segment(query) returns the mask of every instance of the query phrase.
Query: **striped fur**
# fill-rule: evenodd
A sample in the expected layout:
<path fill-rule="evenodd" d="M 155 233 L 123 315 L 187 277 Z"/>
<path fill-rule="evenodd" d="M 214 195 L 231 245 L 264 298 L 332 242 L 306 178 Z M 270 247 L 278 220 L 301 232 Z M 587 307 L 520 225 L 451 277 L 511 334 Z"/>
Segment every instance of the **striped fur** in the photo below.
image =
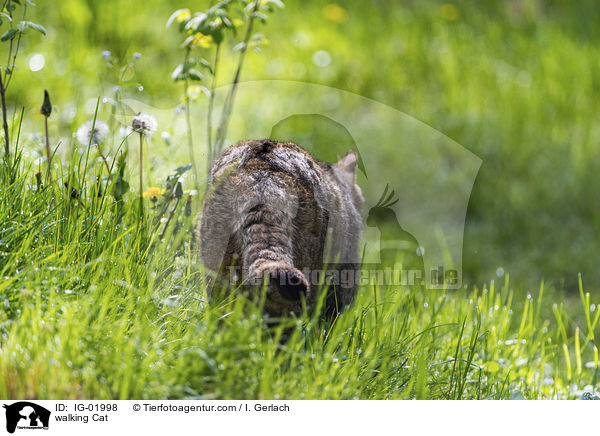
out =
<path fill-rule="evenodd" d="M 227 149 L 213 166 L 203 209 L 199 222 L 199 244 L 201 257 L 206 266 L 249 292 L 255 292 L 263 280 L 268 280 L 265 310 L 270 315 L 281 316 L 291 312 L 300 313 L 304 295 L 309 311 L 313 309 L 317 298 L 318 284 L 310 283 L 311 271 L 338 268 L 355 270 L 360 267 L 359 248 L 362 221 L 359 211 L 364 201 L 355 180 L 357 162 L 356 153 L 350 152 L 335 165 L 316 160 L 295 144 L 263 140 L 241 142 Z M 333 314 L 352 302 L 356 293 L 356 285 L 348 287 L 332 286 L 327 297 L 327 312 Z"/>

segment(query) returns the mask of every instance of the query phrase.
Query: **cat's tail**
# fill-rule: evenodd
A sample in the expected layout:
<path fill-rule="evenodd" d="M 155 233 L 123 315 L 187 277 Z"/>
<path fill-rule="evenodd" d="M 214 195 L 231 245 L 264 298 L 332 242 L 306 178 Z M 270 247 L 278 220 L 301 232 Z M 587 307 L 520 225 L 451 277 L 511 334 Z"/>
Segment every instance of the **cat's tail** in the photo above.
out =
<path fill-rule="evenodd" d="M 208 191 L 200 224 L 200 251 L 206 267 L 216 271 L 231 264 L 242 267 L 244 285 L 261 286 L 266 281 L 269 300 L 290 300 L 300 302 L 303 296 L 307 297 L 310 292 L 309 284 L 302 272 L 294 266 L 294 246 L 293 242 L 299 202 L 293 177 L 284 171 L 276 171 L 263 152 L 252 154 L 253 158 L 244 160 L 228 173 L 220 175 Z"/>
<path fill-rule="evenodd" d="M 247 283 L 260 286 L 267 280 L 267 292 L 269 297 L 281 298 L 293 301 L 300 301 L 302 297 L 307 297 L 310 292 L 310 286 L 302 272 L 293 266 L 293 226 L 292 219 L 286 207 L 279 207 L 275 204 L 268 204 L 260 203 L 250 208 L 242 219 L 242 226 L 240 230 L 242 254 L 242 262 L 247 270 Z"/>

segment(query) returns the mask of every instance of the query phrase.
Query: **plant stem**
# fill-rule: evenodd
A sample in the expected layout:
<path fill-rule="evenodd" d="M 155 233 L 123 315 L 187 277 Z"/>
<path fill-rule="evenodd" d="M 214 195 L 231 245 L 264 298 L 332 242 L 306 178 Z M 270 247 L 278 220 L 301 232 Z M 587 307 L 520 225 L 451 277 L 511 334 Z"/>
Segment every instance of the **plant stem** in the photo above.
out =
<path fill-rule="evenodd" d="M 213 68 L 213 74 L 210 91 L 209 102 L 207 114 L 207 137 L 208 145 L 207 168 L 207 175 L 210 175 L 210 170 L 212 166 L 212 162 L 215 156 L 213 156 L 212 129 L 212 117 L 214 104 L 216 83 L 220 50 L 220 44 L 217 44 L 216 48 L 214 61 Z"/>
<path fill-rule="evenodd" d="M 2 72 L 0 69 L 0 98 L 2 106 L 3 127 L 5 135 L 5 155 L 10 155 L 10 141 L 7 117 L 7 113 L 6 100 L 5 96 L 14 71 L 17 55 L 19 50 L 22 33 L 20 31 L 17 40 L 16 48 L 13 54 L 13 38 L 10 39 L 7 63 L 6 67 L 4 70 L 4 77 L 2 77 Z M 23 6 L 23 20 L 25 20 L 27 10 L 27 6 L 26 2 Z M 11 29 L 13 28 L 12 11 L 7 11 L 11 19 L 9 20 Z M 12 3 L 9 0 L 4 3 L 3 10 Z M 11 62 L 11 55 L 12 57 L 12 65 Z M 10 68 L 10 74 L 8 71 Z"/>
<path fill-rule="evenodd" d="M 5 97 L 6 89 L 4 85 L 4 79 L 0 71 L 0 98 L 2 106 L 3 127 L 5 135 L 5 155 L 9 156 L 10 152 L 10 143 L 8 127 L 6 101 Z"/>
<path fill-rule="evenodd" d="M 139 135 L 140 140 L 139 143 L 139 161 L 140 159 L 139 165 L 140 169 L 139 174 L 139 189 L 140 211 L 140 219 L 143 219 L 143 133 L 140 132 Z"/>
<path fill-rule="evenodd" d="M 259 8 L 260 4 L 260 0 L 256 0 L 254 7 L 250 15 L 242 47 L 240 53 L 238 64 L 231 89 L 229 91 L 223 106 L 220 124 L 217 132 L 217 136 L 215 146 L 215 154 L 218 155 L 220 153 L 226 134 L 235 96 L 235 94 L 240 77 L 243 63 L 252 32 L 255 15 Z"/>
<path fill-rule="evenodd" d="M 191 122 L 190 101 L 188 93 L 189 87 L 189 78 L 186 78 L 184 82 L 184 98 L 185 102 L 186 122 L 187 126 L 188 146 L 190 158 L 194 175 L 195 185 L 196 189 L 199 189 L 199 179 L 194 153 L 193 138 Z M 187 46 L 184 62 L 184 64 L 188 62 L 191 50 L 191 46 Z"/>
<path fill-rule="evenodd" d="M 17 38 L 17 42 L 13 57 L 12 63 L 8 66 L 13 68 L 15 68 L 16 58 L 20 47 L 20 43 L 22 35 L 21 31 L 19 34 Z M 8 88 L 13 76 L 12 72 L 6 81 L 5 87 Z M 12 39 L 11 41 L 10 51 L 12 54 Z M 25 18 L 25 14 L 24 13 L 23 19 Z"/>
<path fill-rule="evenodd" d="M 10 41 L 9 55 L 7 68 L 11 68 L 14 70 L 16 62 L 17 55 L 19 51 L 21 38 L 22 36 L 22 32 L 19 32 L 17 38 L 17 42 L 15 50 L 13 55 L 13 38 Z M 27 5 L 26 1 L 23 5 L 23 11 L 22 20 L 24 21 L 26 17 L 27 9 Z M 13 76 L 12 72 L 6 81 L 5 86 L 6 90 L 7 89 L 11 80 Z M 13 56 L 11 64 L 10 59 L 11 53 Z M 12 21 L 11 22 L 11 28 L 13 28 Z M 12 11 L 10 15 L 12 18 Z M 5 78 L 6 80 L 6 75 Z"/>
<path fill-rule="evenodd" d="M 45 122 L 45 143 L 47 156 L 48 174 L 49 182 L 52 189 L 52 198 L 53 206 L 56 207 L 56 200 L 54 194 L 54 190 L 52 173 L 51 168 L 51 157 L 52 159 L 49 141 L 48 120 L 48 116 L 44 116 Z M 18 142 L 17 145 L 18 147 Z"/>
<path fill-rule="evenodd" d="M 166 212 L 171 201 L 172 201 L 172 197 L 169 197 L 165 202 L 165 203 L 159 215 L 157 216 L 156 217 L 154 221 L 156 225 L 155 231 L 158 230 L 159 225 L 160 227 L 160 222 Z"/>
<path fill-rule="evenodd" d="M 106 158 L 103 153 L 101 149 L 100 144 L 96 144 L 99 154 L 103 161 L 108 173 L 109 180 L 113 181 L 112 180 L 112 176 L 110 167 Z"/>
<path fill-rule="evenodd" d="M 50 183 L 54 183 L 53 182 L 51 167 L 51 152 L 49 143 L 48 122 L 48 117 L 46 116 L 44 117 L 45 121 L 45 142 L 47 158 L 48 172 L 49 179 Z"/>
<path fill-rule="evenodd" d="M 180 198 L 177 198 L 174 206 L 169 215 L 169 217 L 159 237 L 160 241 L 161 240 L 163 239 L 166 233 L 168 227 L 171 221 L 180 202 Z"/>

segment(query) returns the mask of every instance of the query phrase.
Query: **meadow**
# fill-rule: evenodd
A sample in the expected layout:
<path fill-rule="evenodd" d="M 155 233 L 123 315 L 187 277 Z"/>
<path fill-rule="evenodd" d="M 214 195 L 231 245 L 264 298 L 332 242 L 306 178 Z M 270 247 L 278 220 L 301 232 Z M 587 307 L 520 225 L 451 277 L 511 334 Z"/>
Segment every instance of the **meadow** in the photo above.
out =
<path fill-rule="evenodd" d="M 211 70 L 196 65 L 202 81 L 187 69 L 174 81 L 174 69 L 188 59 L 177 24 L 165 25 L 176 9 L 204 10 L 210 6 L 208 1 L 66 1 L 28 5 L 27 19 L 44 27 L 24 27 L 18 57 L 4 65 L 3 76 L 12 78 L 6 94 L 11 153 L 3 153 L 0 192 L 0 398 L 7 398 L 404 399 L 598 399 L 599 270 L 596 265 L 599 220 L 596 152 L 600 138 L 597 102 L 600 92 L 599 8 L 593 1 L 411 2 L 285 2 L 254 29 L 263 34 L 246 53 L 240 82 L 269 79 L 307 82 L 345 90 L 386 104 L 443 133 L 482 159 L 466 214 L 462 264 L 464 290 L 423 290 L 374 284 L 362 286 L 355 305 L 330 322 L 315 313 L 267 327 L 259 306 L 239 296 L 218 306 L 207 304 L 204 271 L 195 253 L 194 226 L 203 191 L 191 165 L 186 114 L 190 114 L 194 144 L 206 141 L 205 113 L 196 108 L 207 102 L 212 88 L 229 85 L 235 74 L 244 24 L 222 42 L 218 79 L 211 83 Z M 127 100 L 142 102 L 158 119 L 153 136 L 130 127 L 131 115 L 123 109 Z M 101 148 L 81 140 L 78 130 L 85 121 L 103 129 L 107 125 Z M 212 62 L 215 46 L 198 38 L 195 49 Z M 1 43 L 6 55 L 15 42 L 15 34 Z M 23 1 L 4 4 L 21 14 Z M 196 164 L 203 170 L 209 162 L 196 153 Z M 1 34 L 13 26 L 3 15 Z M 46 88 L 52 104 L 43 106 Z"/>

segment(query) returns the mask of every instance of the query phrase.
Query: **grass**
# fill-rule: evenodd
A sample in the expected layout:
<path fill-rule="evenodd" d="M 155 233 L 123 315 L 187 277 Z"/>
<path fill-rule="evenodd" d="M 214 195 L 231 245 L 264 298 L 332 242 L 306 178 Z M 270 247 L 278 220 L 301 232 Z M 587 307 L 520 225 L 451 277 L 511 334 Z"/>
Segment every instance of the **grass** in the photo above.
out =
<path fill-rule="evenodd" d="M 182 58 L 176 34 L 159 30 L 176 7 L 205 8 L 206 1 L 167 4 L 152 0 L 89 2 L 66 0 L 59 5 L 41 4 L 31 9 L 32 18 L 48 28 L 48 37 L 33 35 L 24 40 L 9 98 L 14 136 L 22 130 L 19 150 L 0 169 L 0 398 L 473 398 L 582 398 L 584 391 L 597 393 L 600 304 L 594 292 L 600 282 L 595 231 L 599 224 L 597 169 L 599 75 L 598 8 L 594 2 L 455 2 L 453 10 L 441 1 L 414 2 L 378 1 L 367 7 L 362 1 L 343 2 L 348 19 L 333 21 L 324 13 L 327 2 L 290 2 L 263 31 L 270 40 L 260 56 L 250 52 L 242 80 L 277 79 L 316 82 L 374 98 L 426 122 L 484 159 L 470 201 L 465 230 L 464 273 L 469 288 L 458 291 L 421 291 L 362 285 L 355 305 L 332 323 L 309 317 L 285 321 L 279 328 L 265 327 L 260 307 L 240 297 L 219 307 L 208 305 L 193 241 L 194 217 L 180 204 L 162 243 L 153 219 L 160 208 L 145 200 L 147 219 L 140 223 L 135 193 L 106 178 L 105 168 L 93 149 L 77 147 L 72 133 L 93 115 L 99 95 L 113 97 L 113 85 L 120 85 L 124 97 L 141 99 L 159 108 L 180 104 L 181 88 L 168 77 Z M 156 185 L 165 171 L 189 163 L 184 137 L 165 124 L 159 128 L 173 134 L 170 148 L 154 138 L 148 145 L 147 181 Z M 44 119 L 38 114 L 44 89 L 49 89 L 56 107 L 49 121 L 55 184 L 50 183 L 45 167 L 32 163 L 45 153 L 41 134 Z M 106 68 L 101 52 L 109 49 L 118 59 L 129 59 L 135 51 L 144 54 L 124 79 L 117 78 L 118 68 Z M 42 71 L 28 71 L 27 60 L 35 52 L 46 55 Z M 101 98 L 97 116 L 112 121 L 110 100 Z M 316 66 L 312 56 L 326 50 L 332 59 L 328 66 Z M 111 162 L 121 147 L 112 141 L 105 150 Z M 500 265 L 508 272 L 499 283 L 489 282 Z M 131 183 L 137 174 L 130 163 L 125 173 Z M 231 77 L 231 67 L 224 63 L 223 77 Z M 233 58 L 230 45 L 222 53 Z M 26 106 L 22 125 L 20 105 Z"/>
<path fill-rule="evenodd" d="M 202 269 L 197 263 L 192 238 L 193 219 L 180 208 L 165 241 L 159 242 L 156 233 L 140 225 L 134 195 L 124 196 L 126 214 L 119 220 L 118 205 L 108 196 L 110 181 L 99 198 L 94 177 L 83 177 L 78 199 L 57 182 L 51 186 L 46 179 L 42 190 L 33 189 L 33 174 L 18 162 L 19 174 L 15 177 L 3 166 L 0 208 L 2 242 L 0 296 L 0 398 L 318 398 L 322 399 L 363 398 L 497 399 L 504 398 L 576 398 L 598 387 L 598 351 L 594 345 L 600 313 L 581 283 L 580 306 L 551 303 L 560 299 L 558 293 L 541 288 L 537 294 L 523 298 L 512 289 L 507 276 L 503 284 L 457 291 L 419 291 L 372 285 L 362 285 L 355 305 L 329 324 L 317 316 L 283 321 L 279 327 L 265 327 L 260 306 L 239 296 L 217 307 L 206 303 Z M 85 156 L 80 157 L 78 165 L 65 171 L 61 178 L 73 179 L 84 170 Z M 102 172 L 102 162 L 93 171 Z"/>
<path fill-rule="evenodd" d="M 347 18 L 332 22 L 323 9 L 330 1 L 302 2 L 290 0 L 269 25 L 257 27 L 270 40 L 260 55 L 250 52 L 241 80 L 273 79 L 306 81 L 343 89 L 383 102 L 436 128 L 483 159 L 469 207 L 465 237 L 464 273 L 476 284 L 490 279 L 500 265 L 525 288 L 536 287 L 541 279 L 577 294 L 577 275 L 580 271 L 590 283 L 600 284 L 600 272 L 594 262 L 596 247 L 594 234 L 600 220 L 593 198 L 598 198 L 597 161 L 588 157 L 598 153 L 598 109 L 600 75 L 597 21 L 600 9 L 595 1 L 567 2 L 556 0 L 546 2 L 490 1 L 408 1 L 382 0 L 368 6 L 357 0 L 342 2 Z M 76 0 L 64 0 L 59 7 L 41 2 L 28 13 L 48 29 L 48 37 L 33 34 L 25 41 L 10 95 L 10 108 L 26 106 L 27 135 L 42 131 L 43 120 L 37 115 L 43 89 L 48 89 L 60 111 L 50 117 L 51 136 L 63 140 L 62 150 L 68 150 L 77 127 L 91 117 L 98 94 L 113 99 L 113 85 L 121 85 L 123 97 L 140 99 L 155 107 L 173 107 L 179 103 L 183 86 L 170 80 L 171 71 L 182 61 L 177 31 L 163 28 L 170 14 L 180 7 L 202 10 L 210 2 L 201 0 L 180 2 L 107 0 L 101 4 Z M 143 55 L 124 84 L 117 79 L 117 68 L 108 68 L 101 54 L 104 49 L 123 61 L 139 51 Z M 230 82 L 235 55 L 231 45 L 223 46 L 222 85 Z M 182 165 L 190 162 L 185 147 L 169 151 L 171 160 L 157 165 Z M 42 71 L 29 71 L 28 59 L 35 53 L 44 54 L 46 63 Z M 316 52 L 325 50 L 332 57 L 329 65 L 320 68 L 312 60 Z M 108 120 L 113 106 L 101 102 L 100 119 Z M 35 144 L 30 153 L 44 156 L 42 144 Z M 203 132 L 202 123 L 193 130 L 200 136 Z M 172 140 L 186 144 L 184 136 Z"/>

